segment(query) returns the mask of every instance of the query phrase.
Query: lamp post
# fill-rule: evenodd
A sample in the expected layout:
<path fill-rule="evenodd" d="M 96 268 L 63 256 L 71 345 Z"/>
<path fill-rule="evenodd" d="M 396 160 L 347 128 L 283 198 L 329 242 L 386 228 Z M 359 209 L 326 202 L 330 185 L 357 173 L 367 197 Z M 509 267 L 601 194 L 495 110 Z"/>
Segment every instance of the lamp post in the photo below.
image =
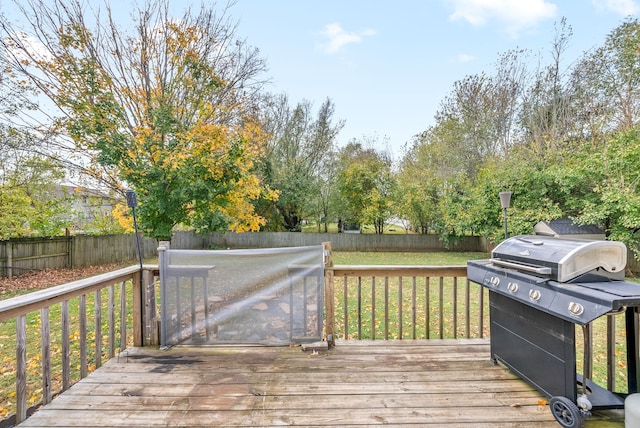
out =
<path fill-rule="evenodd" d="M 143 266 L 141 249 L 136 217 L 135 210 L 138 204 L 135 191 L 128 189 L 125 193 L 127 204 L 128 207 L 132 209 L 132 213 L 134 222 L 134 228 L 136 236 L 136 240 L 140 271 L 139 273 L 140 289 L 139 295 L 141 308 L 140 313 L 140 326 L 142 327 L 142 331 L 140 339 L 142 346 L 145 341 L 145 332 L 146 328 L 145 323 L 145 313 L 144 309 L 145 305 L 145 293 L 143 283 Z"/>
<path fill-rule="evenodd" d="M 503 192 L 499 193 L 501 204 L 501 206 L 503 210 L 504 226 L 504 231 L 505 239 L 509 238 L 508 237 L 507 214 L 507 210 L 510 206 L 510 201 L 512 193 L 513 192 L 507 191 Z"/>

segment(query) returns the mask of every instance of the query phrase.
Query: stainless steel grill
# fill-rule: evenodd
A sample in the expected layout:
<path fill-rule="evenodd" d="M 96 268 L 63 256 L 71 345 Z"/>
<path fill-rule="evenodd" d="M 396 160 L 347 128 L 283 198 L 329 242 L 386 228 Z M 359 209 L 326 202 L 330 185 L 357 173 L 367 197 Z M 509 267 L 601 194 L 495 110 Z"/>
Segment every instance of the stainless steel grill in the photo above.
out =
<path fill-rule="evenodd" d="M 581 426 L 583 418 L 593 408 L 623 408 L 625 396 L 605 389 L 591 381 L 592 354 L 591 347 L 591 322 L 605 315 L 625 314 L 628 380 L 628 393 L 638 392 L 638 308 L 640 304 L 640 285 L 624 281 L 627 249 L 621 242 L 573 240 L 544 236 L 526 235 L 509 238 L 495 248 L 489 260 L 468 261 L 468 279 L 490 289 L 491 345 L 492 359 L 503 363 L 550 398 L 551 410 L 560 424 L 567 427 Z M 584 334 L 584 372 L 581 376 L 576 373 L 575 325 L 581 326 Z M 578 385 L 582 393 L 578 396 Z"/>

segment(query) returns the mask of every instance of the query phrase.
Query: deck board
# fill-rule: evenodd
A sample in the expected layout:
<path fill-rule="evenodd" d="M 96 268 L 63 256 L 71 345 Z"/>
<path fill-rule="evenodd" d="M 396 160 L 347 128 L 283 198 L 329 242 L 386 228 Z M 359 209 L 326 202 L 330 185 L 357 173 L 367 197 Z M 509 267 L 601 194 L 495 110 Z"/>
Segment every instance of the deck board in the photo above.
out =
<path fill-rule="evenodd" d="M 22 423 L 21 427 L 46 427 L 261 426 L 390 426 L 559 427 L 541 395 L 502 366 L 490 363 L 488 340 L 432 340 L 428 341 L 388 341 L 340 342 L 332 350 L 315 353 L 302 352 L 300 348 L 228 347 L 193 348 L 180 347 L 165 351 L 149 348 L 134 348 L 123 352 Z M 619 412 L 590 418 L 586 426 L 624 426 Z"/>

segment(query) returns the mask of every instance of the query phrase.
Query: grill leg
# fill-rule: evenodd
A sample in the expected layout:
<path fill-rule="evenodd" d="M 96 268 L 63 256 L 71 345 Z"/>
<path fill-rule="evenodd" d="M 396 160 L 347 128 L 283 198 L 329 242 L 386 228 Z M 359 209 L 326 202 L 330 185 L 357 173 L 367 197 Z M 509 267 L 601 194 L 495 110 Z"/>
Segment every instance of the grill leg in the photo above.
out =
<path fill-rule="evenodd" d="M 639 345 L 639 336 L 640 332 L 638 307 L 628 307 L 625 312 L 626 330 L 627 352 L 628 382 L 628 392 L 629 394 L 638 392 L 638 385 L 640 382 L 638 370 L 640 354 Z"/>
<path fill-rule="evenodd" d="M 583 359 L 583 376 L 584 380 L 583 387 L 583 394 L 587 394 L 586 387 L 586 381 L 591 379 L 593 374 L 592 365 L 592 356 L 593 352 L 592 337 L 592 325 L 593 324 L 589 323 L 582 326 L 584 342 Z"/>

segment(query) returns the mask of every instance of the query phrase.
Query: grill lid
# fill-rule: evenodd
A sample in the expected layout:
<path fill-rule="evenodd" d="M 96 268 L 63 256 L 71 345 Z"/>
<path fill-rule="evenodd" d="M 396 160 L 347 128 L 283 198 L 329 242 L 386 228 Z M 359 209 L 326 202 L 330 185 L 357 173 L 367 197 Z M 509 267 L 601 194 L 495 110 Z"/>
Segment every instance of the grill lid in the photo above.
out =
<path fill-rule="evenodd" d="M 624 269 L 626 265 L 627 249 L 623 243 L 615 241 L 586 240 L 557 238 L 549 236 L 527 235 L 521 235 L 506 239 L 492 251 L 492 263 L 509 268 L 513 268 L 531 273 L 535 275 L 547 277 L 560 282 L 568 282 L 583 274 L 598 271 L 604 271 L 605 276 L 612 279 L 624 279 Z"/>

